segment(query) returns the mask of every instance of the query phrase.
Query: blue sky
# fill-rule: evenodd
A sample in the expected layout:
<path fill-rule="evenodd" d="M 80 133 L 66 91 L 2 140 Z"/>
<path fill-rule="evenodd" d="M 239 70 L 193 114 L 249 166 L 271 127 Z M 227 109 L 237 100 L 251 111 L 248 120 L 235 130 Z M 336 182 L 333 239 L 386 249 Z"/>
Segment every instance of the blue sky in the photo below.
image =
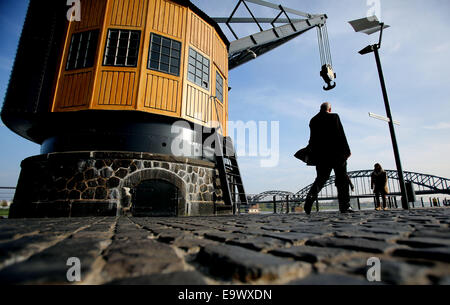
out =
<path fill-rule="evenodd" d="M 15 1 L 0 0 L 0 41 L 3 41 L 0 45 L 0 89 L 1 103 L 3 106 L 3 100 L 8 85 L 9 79 L 17 48 L 28 4 L 27 0 L 13 0 Z M 40 146 L 22 138 L 11 131 L 0 121 L 0 186 L 16 186 L 20 170 L 20 162 L 29 156 L 39 154 Z"/>
<path fill-rule="evenodd" d="M 377 35 L 368 36 L 354 32 L 347 21 L 366 16 L 369 7 L 366 0 L 302 0 L 270 0 L 284 6 L 311 13 L 326 13 L 328 17 L 328 28 L 334 67 L 337 74 L 337 88 L 327 92 L 322 90 L 323 82 L 319 75 L 320 63 L 315 29 L 265 55 L 230 72 L 229 119 L 235 121 L 280 121 L 280 162 L 276 168 L 260 168 L 260 158 L 243 157 L 239 159 L 247 193 L 255 193 L 275 189 L 295 192 L 312 182 L 315 176 L 315 168 L 307 167 L 291 156 L 299 149 L 307 145 L 309 134 L 308 125 L 310 118 L 316 114 L 321 103 L 327 101 L 332 103 L 333 111 L 340 114 L 353 154 L 349 162 L 349 170 L 370 169 L 377 161 L 388 169 L 396 169 L 387 123 L 369 118 L 368 112 L 385 115 L 384 107 L 374 57 L 370 55 L 361 56 L 357 52 L 364 47 L 377 41 Z M 446 0 L 386 0 L 381 2 L 381 19 L 392 27 L 385 31 L 381 57 L 394 119 L 401 123 L 396 130 L 404 170 L 450 177 L 450 163 L 447 158 L 450 147 L 450 100 L 449 89 L 450 79 L 449 42 L 450 22 L 448 18 L 450 2 Z M 26 10 L 27 0 L 0 0 L 0 39 L 0 97 L 5 94 Z M 17 136 L 0 123 L 0 186 L 15 186 L 19 173 L 21 160 L 29 156 L 39 154 L 39 146 Z M 195 4 L 211 16 L 228 16 L 236 4 L 236 0 L 194 0 Z M 276 17 L 276 12 L 270 9 L 260 9 L 250 4 L 255 10 L 256 15 L 262 17 Z M 236 25 L 238 35 L 243 36 L 257 31 L 257 27 Z M 232 39 L 225 27 L 224 32 Z"/>

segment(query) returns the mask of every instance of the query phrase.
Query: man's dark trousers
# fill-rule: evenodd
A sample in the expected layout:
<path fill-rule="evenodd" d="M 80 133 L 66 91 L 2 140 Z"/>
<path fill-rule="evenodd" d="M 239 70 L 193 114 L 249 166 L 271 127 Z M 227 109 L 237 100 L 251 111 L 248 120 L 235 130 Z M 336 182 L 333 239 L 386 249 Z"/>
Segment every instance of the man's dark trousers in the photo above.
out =
<path fill-rule="evenodd" d="M 345 160 L 344 162 L 330 163 L 331 164 L 323 163 L 316 166 L 317 177 L 310 190 L 307 196 L 305 204 L 305 210 L 310 209 L 312 205 L 318 198 L 318 194 L 322 189 L 329 178 L 333 169 L 335 174 L 336 180 L 336 185 L 338 193 L 339 208 L 342 213 L 350 208 L 350 203 L 349 184 L 347 174 L 347 163 Z"/>

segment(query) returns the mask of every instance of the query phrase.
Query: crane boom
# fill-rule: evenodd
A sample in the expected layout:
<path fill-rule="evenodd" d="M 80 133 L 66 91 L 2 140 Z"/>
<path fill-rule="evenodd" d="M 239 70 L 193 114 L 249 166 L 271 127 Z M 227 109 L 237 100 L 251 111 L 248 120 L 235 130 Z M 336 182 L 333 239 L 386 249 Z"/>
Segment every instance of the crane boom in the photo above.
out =
<path fill-rule="evenodd" d="M 230 70 L 239 66 L 263 54 L 268 52 L 313 28 L 325 24 L 326 16 L 322 15 L 313 18 L 302 20 L 263 31 L 231 42 L 229 52 L 229 68 Z"/>
<path fill-rule="evenodd" d="M 336 76 L 332 68 L 331 55 L 326 27 L 327 14 L 309 14 L 297 10 L 291 9 L 262 0 L 239 0 L 230 17 L 226 18 L 216 17 L 212 19 L 218 23 L 225 23 L 228 27 L 236 39 L 230 43 L 229 52 L 229 69 L 231 70 L 248 62 L 264 54 L 314 28 L 318 29 L 319 50 L 320 54 L 322 68 L 320 75 L 328 85 L 324 90 L 329 90 L 335 88 L 334 80 Z M 260 32 L 241 38 L 238 37 L 231 26 L 232 23 L 254 23 L 259 27 Z M 274 19 L 266 18 L 257 18 L 250 9 L 247 2 L 275 9 L 279 11 L 278 15 Z M 250 14 L 251 18 L 233 17 L 241 3 L 244 5 Z M 264 23 L 270 23 L 273 27 L 265 31 L 260 25 Z M 301 18 L 291 19 L 288 13 L 293 14 Z M 275 23 L 285 23 L 276 27 Z M 280 18 L 284 14 L 285 18 Z"/>

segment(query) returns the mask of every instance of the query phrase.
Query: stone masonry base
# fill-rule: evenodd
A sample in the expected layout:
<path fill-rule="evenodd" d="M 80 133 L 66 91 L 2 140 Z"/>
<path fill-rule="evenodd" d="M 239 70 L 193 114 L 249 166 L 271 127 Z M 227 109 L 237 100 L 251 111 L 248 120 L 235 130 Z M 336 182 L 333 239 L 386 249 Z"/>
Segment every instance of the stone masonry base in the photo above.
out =
<path fill-rule="evenodd" d="M 133 193 L 141 182 L 151 180 L 159 180 L 169 183 L 178 189 L 177 216 L 205 216 L 232 213 L 231 206 L 224 205 L 218 172 L 213 163 L 185 158 L 145 153 L 121 152 L 78 152 L 54 153 L 26 158 L 21 165 L 22 169 L 15 196 L 10 213 L 10 218 L 58 217 L 101 216 L 131 215 L 133 210 Z"/>

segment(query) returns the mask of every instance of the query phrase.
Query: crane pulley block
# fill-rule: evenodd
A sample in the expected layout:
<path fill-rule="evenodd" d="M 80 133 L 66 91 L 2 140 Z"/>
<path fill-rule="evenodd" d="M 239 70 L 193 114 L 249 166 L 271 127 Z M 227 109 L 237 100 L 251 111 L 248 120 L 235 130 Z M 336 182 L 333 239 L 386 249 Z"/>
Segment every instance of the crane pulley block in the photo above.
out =
<path fill-rule="evenodd" d="M 334 89 L 336 86 L 335 80 L 336 74 L 333 69 L 331 54 L 327 28 L 326 23 L 321 25 L 317 26 L 317 31 L 319 50 L 322 68 L 321 67 L 320 75 L 326 83 L 328 85 L 323 87 L 324 90 L 327 91 Z"/>
<path fill-rule="evenodd" d="M 328 64 L 324 65 L 323 65 L 321 70 L 320 75 L 326 83 L 328 85 L 323 87 L 324 90 L 327 91 L 334 89 L 336 87 L 336 83 L 334 81 L 336 77 L 336 73 L 334 73 L 332 66 Z"/>

